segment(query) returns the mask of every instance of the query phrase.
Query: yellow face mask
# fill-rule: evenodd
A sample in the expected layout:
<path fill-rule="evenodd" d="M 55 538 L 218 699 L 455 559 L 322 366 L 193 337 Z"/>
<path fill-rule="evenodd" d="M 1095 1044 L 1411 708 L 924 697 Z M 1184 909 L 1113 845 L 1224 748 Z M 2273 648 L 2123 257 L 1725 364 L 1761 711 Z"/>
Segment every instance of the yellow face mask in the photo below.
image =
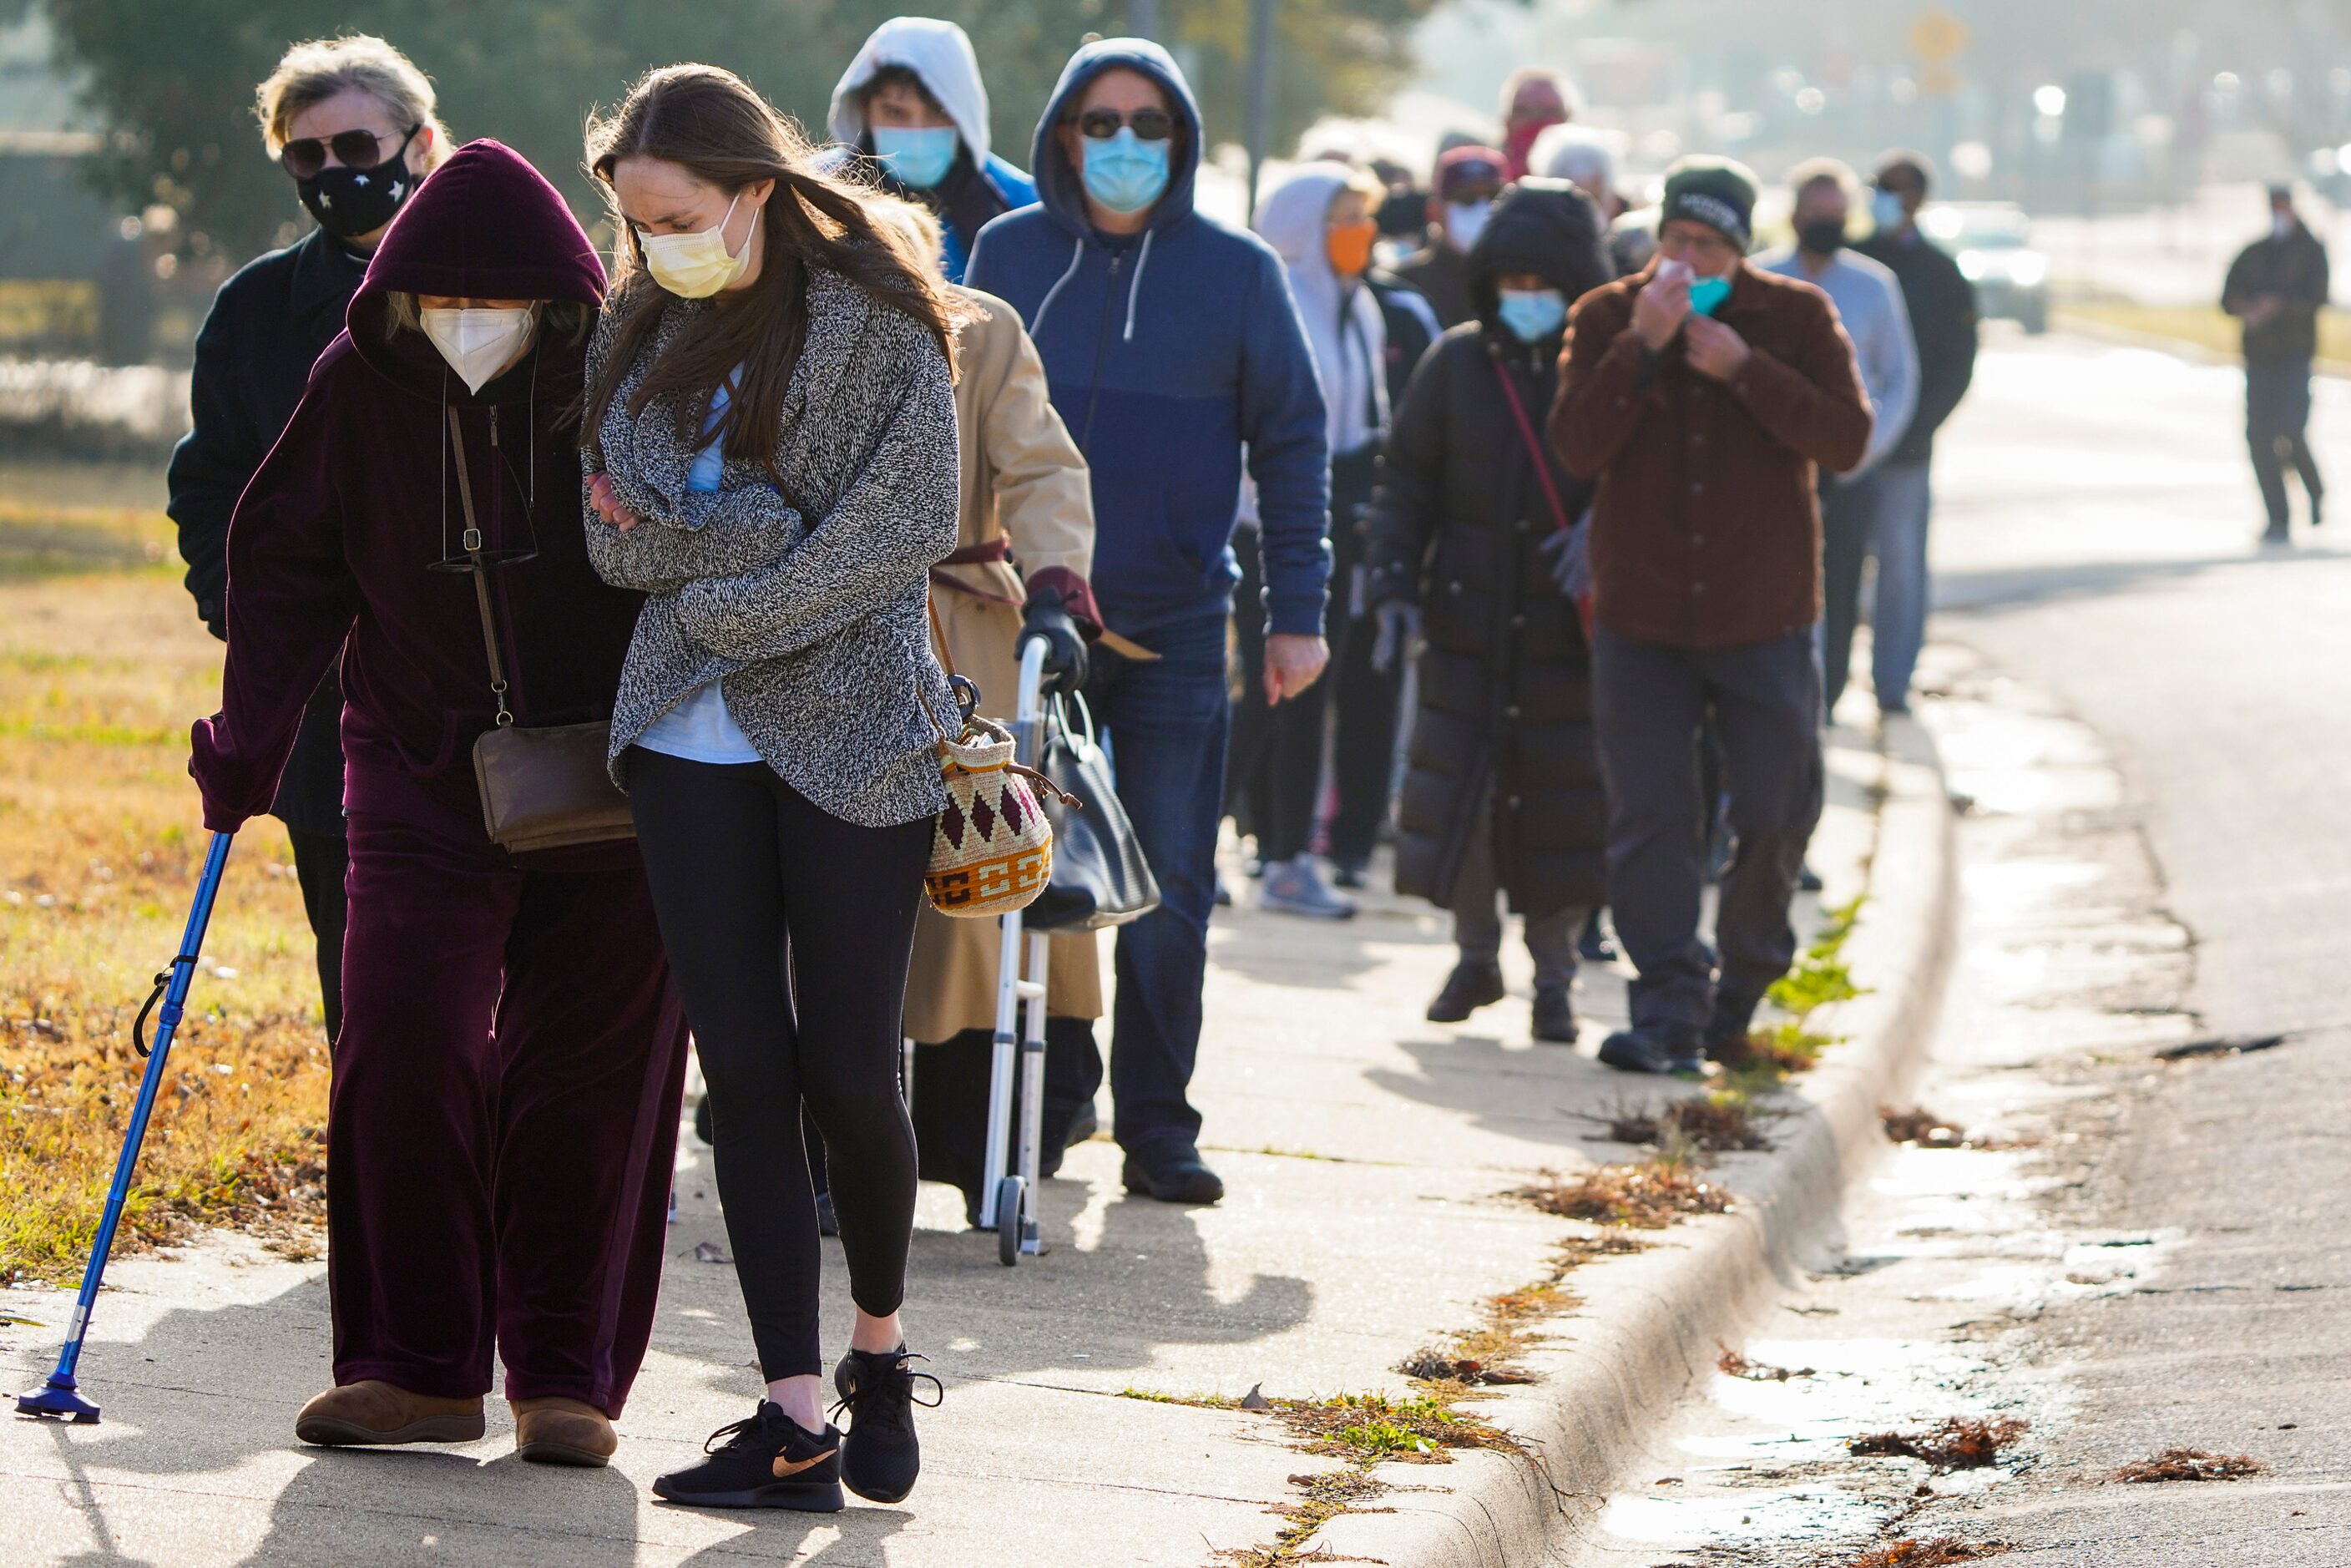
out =
<path fill-rule="evenodd" d="M 725 241 L 725 228 L 740 199 L 739 193 L 718 225 L 709 229 L 687 234 L 650 235 L 641 229 L 636 234 L 649 272 L 659 286 L 683 298 L 704 298 L 718 293 L 737 281 L 747 267 L 751 235 L 758 231 L 758 212 L 739 254 L 729 255 Z"/>

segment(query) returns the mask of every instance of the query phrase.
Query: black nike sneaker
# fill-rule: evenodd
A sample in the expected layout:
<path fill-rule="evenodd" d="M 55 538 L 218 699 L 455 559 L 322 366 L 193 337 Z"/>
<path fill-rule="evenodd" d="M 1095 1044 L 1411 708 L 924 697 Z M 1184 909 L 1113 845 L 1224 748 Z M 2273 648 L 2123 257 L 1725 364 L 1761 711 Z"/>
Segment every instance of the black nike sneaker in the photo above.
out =
<path fill-rule="evenodd" d="M 895 1504 L 911 1493 L 919 1473 L 921 1457 L 911 1408 L 918 1402 L 935 1408 L 945 1392 L 942 1383 L 931 1375 L 912 1370 L 910 1362 L 923 1358 L 902 1347 L 888 1353 L 849 1352 L 837 1365 L 834 1382 L 841 1401 L 835 1413 L 846 1408 L 852 1418 L 841 1449 L 841 1477 L 851 1491 L 877 1503 Z M 925 1403 L 914 1399 L 914 1385 L 918 1379 L 930 1381 L 940 1396 Z"/>
<path fill-rule="evenodd" d="M 820 1433 L 808 1431 L 771 1402 L 762 1401 L 755 1416 L 716 1430 L 705 1443 L 705 1461 L 657 1478 L 652 1485 L 656 1496 L 687 1506 L 724 1508 L 774 1508 L 810 1511 L 839 1511 L 845 1506 L 841 1485 L 843 1435 L 830 1424 Z"/>

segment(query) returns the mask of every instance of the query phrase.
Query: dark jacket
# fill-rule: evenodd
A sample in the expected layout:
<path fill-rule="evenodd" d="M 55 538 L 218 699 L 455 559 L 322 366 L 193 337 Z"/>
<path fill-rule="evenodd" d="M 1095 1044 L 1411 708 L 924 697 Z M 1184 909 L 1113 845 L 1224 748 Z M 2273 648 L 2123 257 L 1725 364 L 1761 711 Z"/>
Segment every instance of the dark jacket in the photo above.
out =
<path fill-rule="evenodd" d="M 1105 38 L 1080 48 L 1068 64 L 1037 128 L 1032 163 L 1041 204 L 998 216 L 981 232 L 965 281 L 1009 303 L 1020 313 L 1046 368 L 1052 403 L 1090 463 L 1097 529 L 1092 586 L 1108 628 L 1148 642 L 1152 626 L 1228 612 L 1239 574 L 1231 548 L 1245 463 L 1256 484 L 1269 626 L 1273 632 L 1318 633 L 1322 628 L 1329 566 L 1326 416 L 1312 360 L 1280 260 L 1259 236 L 1228 228 L 1193 207 L 1204 128 L 1195 99 L 1170 55 L 1146 41 Z M 1081 182 L 1056 137 L 1061 117 L 1096 76 L 1117 68 L 1137 72 L 1161 86 L 1183 131 L 1170 180 L 1140 237 L 1111 239 L 1092 228 Z"/>
<path fill-rule="evenodd" d="M 1383 478 L 1372 510 L 1371 590 L 1374 603 L 1402 600 L 1420 605 L 1426 646 L 1418 665 L 1418 703 L 1398 812 L 1397 889 L 1449 906 L 1467 841 L 1490 797 L 1496 865 L 1513 908 L 1535 916 L 1604 901 L 1605 807 L 1592 732 L 1588 653 L 1573 603 L 1559 592 L 1540 545 L 1558 525 L 1500 378 L 1509 377 L 1536 442 L 1556 377 L 1559 340 L 1528 348 L 1499 325 L 1494 277 L 1506 271 L 1537 272 L 1572 299 L 1609 277 L 1596 213 L 1572 190 L 1529 181 L 1506 194 L 1471 255 L 1471 287 L 1480 317 L 1447 332 L 1422 362 L 1395 413 Z M 1552 486 L 1569 519 L 1579 514 L 1590 492 L 1544 455 Z"/>
<path fill-rule="evenodd" d="M 518 724 L 552 725 L 607 718 L 642 596 L 606 586 L 589 566 L 582 531 L 577 430 L 561 420 L 580 389 L 584 345 L 544 331 L 523 364 L 470 394 L 420 331 L 391 332 L 388 291 L 598 304 L 604 275 L 591 245 L 553 188 L 516 152 L 479 141 L 457 152 L 405 204 L 376 255 L 341 335 L 319 361 L 294 418 L 240 501 L 228 539 L 227 646 L 221 713 L 194 726 L 193 766 L 209 829 L 231 831 L 267 805 L 308 694 L 340 651 L 346 701 L 347 799 L 353 810 L 411 810 L 417 803 L 479 823 L 470 748 L 496 716 L 473 584 L 465 572 L 433 570 L 461 549 L 460 469 L 444 411 L 458 411 L 469 483 L 489 552 L 536 552 L 493 569 L 491 585 Z"/>
<path fill-rule="evenodd" d="M 224 598 L 230 520 L 238 498 L 293 414 L 317 358 L 342 330 L 345 311 L 364 274 L 366 261 L 316 229 L 305 240 L 250 262 L 222 285 L 197 340 L 191 389 L 192 428 L 175 447 L 169 471 L 169 513 L 178 527 L 179 549 L 189 568 L 184 580 L 200 616 L 216 637 L 225 637 Z M 339 735 L 342 695 L 330 673 L 310 703 L 272 810 L 291 827 L 316 834 L 341 834 L 342 763 Z"/>
<path fill-rule="evenodd" d="M 2233 261 L 2225 277 L 2221 308 L 2232 315 L 2241 315 L 2256 297 L 2274 294 L 2285 302 L 2283 309 L 2262 323 L 2246 322 L 2242 333 L 2243 357 L 2248 364 L 2308 361 L 2317 352 L 2317 312 L 2328 303 L 2330 280 L 2328 258 L 2324 244 L 2297 220 L 2285 235 L 2268 235 L 2246 247 Z"/>
<path fill-rule="evenodd" d="M 1920 380 L 1917 406 L 1906 434 L 1884 461 L 1895 464 L 1923 464 L 1931 460 L 1934 435 L 1963 398 L 1971 382 L 1978 349 L 1979 310 L 1975 290 L 1951 256 L 1912 229 L 1898 236 L 1876 234 L 1853 247 L 1893 270 L 1902 289 L 1918 355 Z"/>
<path fill-rule="evenodd" d="M 1477 318 L 1478 311 L 1470 293 L 1468 259 L 1446 238 L 1441 226 L 1432 226 L 1423 246 L 1397 263 L 1393 270 L 1397 277 L 1421 294 L 1429 303 L 1442 329 L 1448 329 Z"/>
<path fill-rule="evenodd" d="M 1623 636 L 1657 645 L 1713 649 L 1762 642 L 1819 620 L 1821 539 L 1815 468 L 1846 472 L 1861 462 L 1873 423 L 1852 348 L 1825 295 L 1812 284 L 1763 273 L 1741 261 L 1717 319 L 1740 334 L 1751 353 L 1728 384 L 1689 368 L 1683 335 L 1655 354 L 1630 325 L 1634 302 L 1656 267 L 1591 292 L 1573 308 L 1549 435 L 1569 471 L 1597 484 L 1590 543 L 1596 619 Z"/>

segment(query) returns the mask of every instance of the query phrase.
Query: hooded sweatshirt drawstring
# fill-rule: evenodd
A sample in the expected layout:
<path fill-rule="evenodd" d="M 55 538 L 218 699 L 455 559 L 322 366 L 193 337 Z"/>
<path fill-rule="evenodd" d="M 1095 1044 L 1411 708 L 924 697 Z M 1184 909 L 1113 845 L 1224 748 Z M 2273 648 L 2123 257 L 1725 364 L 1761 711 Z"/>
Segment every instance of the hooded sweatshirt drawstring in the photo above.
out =
<path fill-rule="evenodd" d="M 1131 282 L 1123 340 L 1132 341 L 1134 332 L 1136 303 L 1143 277 L 1151 252 L 1154 232 L 1146 229 L 1139 253 L 1137 266 Z"/>
<path fill-rule="evenodd" d="M 1075 239 L 1070 262 L 1066 269 L 1044 297 L 1028 328 L 1032 340 L 1040 335 L 1045 318 L 1059 293 L 1076 273 L 1082 262 L 1085 244 L 1082 235 Z"/>

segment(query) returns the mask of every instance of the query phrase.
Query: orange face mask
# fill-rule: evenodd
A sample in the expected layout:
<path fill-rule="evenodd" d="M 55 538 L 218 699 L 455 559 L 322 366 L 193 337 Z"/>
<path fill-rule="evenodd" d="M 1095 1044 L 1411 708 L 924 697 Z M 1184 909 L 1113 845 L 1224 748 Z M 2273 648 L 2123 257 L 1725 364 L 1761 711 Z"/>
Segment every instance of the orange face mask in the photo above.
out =
<path fill-rule="evenodd" d="M 1376 223 L 1368 220 L 1358 223 L 1333 225 L 1326 228 L 1326 253 L 1332 268 L 1343 277 L 1359 277 L 1368 270 L 1378 230 Z"/>

